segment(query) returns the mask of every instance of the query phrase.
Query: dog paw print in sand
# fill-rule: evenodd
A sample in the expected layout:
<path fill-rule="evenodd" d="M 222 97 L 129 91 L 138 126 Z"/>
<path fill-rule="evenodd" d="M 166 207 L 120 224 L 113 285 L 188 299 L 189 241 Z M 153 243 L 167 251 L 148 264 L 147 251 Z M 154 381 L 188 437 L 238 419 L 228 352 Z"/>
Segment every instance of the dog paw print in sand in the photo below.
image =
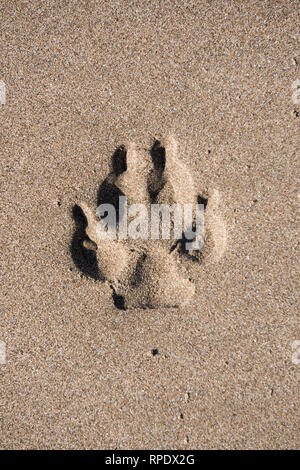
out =
<path fill-rule="evenodd" d="M 84 201 L 79 204 L 86 219 L 85 235 L 81 241 L 86 250 L 95 257 L 101 280 L 109 284 L 112 291 L 115 304 L 121 308 L 136 306 L 147 308 L 161 307 L 176 307 L 186 305 L 195 295 L 195 285 L 189 276 L 189 263 L 199 261 L 199 269 L 204 269 L 206 263 L 218 262 L 226 250 L 226 227 L 219 208 L 220 193 L 215 188 L 205 196 L 200 195 L 195 181 L 190 171 L 179 156 L 177 141 L 171 136 L 161 142 L 156 141 L 150 151 L 140 149 L 132 142 L 125 148 L 120 148 L 114 163 L 114 169 L 101 186 L 102 196 L 98 202 L 110 204 L 117 209 L 114 227 L 114 236 L 103 240 L 103 232 L 98 231 L 103 221 L 104 210 L 99 214 L 99 203 L 97 211 Z M 187 242 L 185 232 L 174 238 L 174 213 L 170 218 L 171 229 L 169 237 L 162 238 L 147 236 L 149 223 L 147 218 L 146 230 L 135 231 L 142 236 L 130 237 L 123 232 L 125 215 L 118 213 L 118 203 L 122 197 L 128 208 L 133 207 L 142 209 L 139 216 L 135 218 L 126 212 L 126 223 L 145 228 L 145 216 L 150 213 L 154 205 L 165 205 L 159 207 L 171 207 L 175 204 L 180 207 L 203 204 L 204 210 L 201 237 L 195 231 L 192 247 L 203 245 L 201 249 L 186 250 Z"/>

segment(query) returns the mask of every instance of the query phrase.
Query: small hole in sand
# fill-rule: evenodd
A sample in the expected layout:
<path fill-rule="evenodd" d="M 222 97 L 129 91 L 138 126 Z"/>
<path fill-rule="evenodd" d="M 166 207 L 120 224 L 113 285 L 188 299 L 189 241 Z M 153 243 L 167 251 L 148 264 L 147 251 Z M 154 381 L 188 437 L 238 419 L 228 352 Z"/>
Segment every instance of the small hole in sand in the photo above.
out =
<path fill-rule="evenodd" d="M 153 164 L 155 169 L 158 171 L 163 172 L 165 168 L 166 162 L 166 155 L 165 148 L 161 146 L 160 142 L 157 140 L 155 140 L 152 147 L 150 152 L 152 159 Z"/>
<path fill-rule="evenodd" d="M 159 354 L 159 353 L 158 349 L 155 348 L 151 350 L 152 355 L 154 356 Z"/>

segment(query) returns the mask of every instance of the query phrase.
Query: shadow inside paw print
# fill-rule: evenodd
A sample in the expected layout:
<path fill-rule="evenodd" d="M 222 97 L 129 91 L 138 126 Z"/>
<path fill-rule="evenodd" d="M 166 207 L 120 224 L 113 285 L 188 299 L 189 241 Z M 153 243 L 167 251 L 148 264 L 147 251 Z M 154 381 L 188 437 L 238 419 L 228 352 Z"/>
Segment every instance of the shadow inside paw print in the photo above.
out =
<path fill-rule="evenodd" d="M 70 250 L 75 265 L 84 275 L 92 278 L 98 280 L 104 280 L 104 278 L 101 274 L 98 266 L 96 252 L 88 249 L 84 247 L 84 241 L 88 240 L 86 233 L 87 221 L 85 216 L 82 210 L 78 205 L 74 205 L 72 212 L 72 216 L 75 223 L 76 228 L 74 234 L 72 238 Z"/>
<path fill-rule="evenodd" d="M 74 205 L 72 211 L 72 217 L 75 223 L 76 229 L 72 238 L 70 249 L 72 258 L 76 267 L 81 271 L 83 275 L 90 277 L 96 280 L 100 280 L 104 281 L 105 279 L 100 270 L 97 261 L 96 251 L 84 246 L 89 239 L 86 234 L 87 220 L 82 209 L 78 205 Z M 104 204 L 111 204 L 115 207 L 118 219 L 119 203 L 119 197 L 124 195 L 117 186 L 113 183 L 114 179 L 126 170 L 126 150 L 124 146 L 120 146 L 114 153 L 112 157 L 112 171 L 99 187 L 97 197 L 97 206 Z M 116 299 L 115 303 L 122 306 L 122 300 L 118 300 L 117 295 L 113 295 Z"/>
<path fill-rule="evenodd" d="M 118 147 L 112 158 L 112 171 L 99 187 L 96 205 L 110 204 L 115 208 L 118 231 L 122 221 L 119 206 L 120 197 L 127 198 L 128 206 L 139 205 L 149 209 L 149 215 L 154 205 L 166 206 L 170 207 L 175 204 L 180 206 L 202 204 L 205 210 L 205 226 L 204 247 L 200 250 L 193 251 L 186 249 L 187 239 L 184 233 L 179 237 L 171 239 L 146 239 L 142 237 L 130 238 L 117 237 L 104 240 L 99 234 L 100 217 L 84 201 L 74 208 L 73 217 L 76 223 L 76 229 L 71 246 L 72 257 L 76 265 L 84 274 L 108 283 L 111 288 L 114 305 L 123 310 L 130 306 L 139 306 L 144 308 L 167 307 L 176 307 L 184 305 L 191 300 L 195 292 L 195 285 L 182 269 L 183 258 L 200 263 L 218 261 L 224 254 L 226 247 L 226 226 L 218 210 L 219 202 L 219 193 L 216 189 L 210 193 L 208 198 L 200 195 L 190 171 L 178 156 L 177 143 L 173 137 L 168 137 L 163 144 L 156 139 L 150 151 L 140 150 L 132 143 L 125 147 Z M 174 220 L 170 219 L 171 223 L 174 229 Z"/>

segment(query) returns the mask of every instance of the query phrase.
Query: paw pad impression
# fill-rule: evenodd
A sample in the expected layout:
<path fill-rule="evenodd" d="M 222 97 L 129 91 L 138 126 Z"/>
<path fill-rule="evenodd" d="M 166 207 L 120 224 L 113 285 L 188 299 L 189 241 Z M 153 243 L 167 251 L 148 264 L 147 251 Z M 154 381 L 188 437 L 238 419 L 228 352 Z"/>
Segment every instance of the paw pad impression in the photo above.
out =
<path fill-rule="evenodd" d="M 203 232 L 201 236 L 204 242 L 202 250 L 186 251 L 184 246 L 185 236 L 174 238 L 174 233 L 175 215 L 170 212 L 170 239 L 151 239 L 150 222 L 147 218 L 148 236 L 125 237 L 120 235 L 125 216 L 117 214 L 114 238 L 104 239 L 99 230 L 102 222 L 98 212 L 90 207 L 86 202 L 81 202 L 80 206 L 87 220 L 86 233 L 89 239 L 85 244 L 86 248 L 96 250 L 98 266 L 105 280 L 113 290 L 114 297 L 125 299 L 125 306 L 138 306 L 146 308 L 183 306 L 191 300 L 195 293 L 195 284 L 187 277 L 182 268 L 182 257 L 192 260 L 197 260 L 203 264 L 219 261 L 224 254 L 227 245 L 226 226 L 219 210 L 220 194 L 216 189 L 210 192 L 207 200 L 199 195 L 196 184 L 189 169 L 178 156 L 178 146 L 174 137 L 170 136 L 161 143 L 156 141 L 150 151 L 140 150 L 133 142 L 127 145 L 124 166 L 121 171 L 113 171 L 107 179 L 118 191 L 126 202 L 129 211 L 126 215 L 126 223 L 138 225 L 137 219 L 141 219 L 141 215 L 134 220 L 130 212 L 133 207 L 143 208 L 142 215 L 152 214 L 151 210 L 155 205 L 183 207 L 205 201 Z M 197 239 L 197 232 L 193 239 Z M 141 222 L 146 223 L 144 218 Z"/>

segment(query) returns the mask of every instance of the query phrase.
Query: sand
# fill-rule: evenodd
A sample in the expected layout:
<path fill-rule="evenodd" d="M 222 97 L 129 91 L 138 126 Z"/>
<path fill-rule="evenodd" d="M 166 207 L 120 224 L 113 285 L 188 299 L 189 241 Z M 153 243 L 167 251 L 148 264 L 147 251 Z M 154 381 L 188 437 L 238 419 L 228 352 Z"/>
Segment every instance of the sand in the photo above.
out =
<path fill-rule="evenodd" d="M 0 364 L 2 409 L 0 443 L 2 449 L 279 449 L 299 447 L 298 428 L 298 361 L 294 341 L 299 340 L 296 251 L 298 194 L 296 183 L 296 167 L 299 133 L 299 105 L 293 99 L 293 84 L 300 76 L 298 1 L 126 1 L 14 2 L 5 0 L 1 7 L 1 31 L 2 47 L 0 77 L 6 88 L 6 102 L 0 105 L 1 123 L 1 318 L 0 339 L 6 348 L 6 360 Z M 188 264 L 188 273 L 195 285 L 195 295 L 186 306 L 177 308 L 116 308 L 110 286 L 99 278 L 95 253 L 83 247 L 86 223 L 76 204 L 83 200 L 96 207 L 99 188 L 112 169 L 112 156 L 118 147 L 134 141 L 140 148 L 149 149 L 155 140 L 172 134 L 178 142 L 180 157 L 193 175 L 200 195 L 219 190 L 227 232 L 226 251 L 218 263 Z M 118 252 L 112 252 L 112 264 L 118 260 Z"/>

